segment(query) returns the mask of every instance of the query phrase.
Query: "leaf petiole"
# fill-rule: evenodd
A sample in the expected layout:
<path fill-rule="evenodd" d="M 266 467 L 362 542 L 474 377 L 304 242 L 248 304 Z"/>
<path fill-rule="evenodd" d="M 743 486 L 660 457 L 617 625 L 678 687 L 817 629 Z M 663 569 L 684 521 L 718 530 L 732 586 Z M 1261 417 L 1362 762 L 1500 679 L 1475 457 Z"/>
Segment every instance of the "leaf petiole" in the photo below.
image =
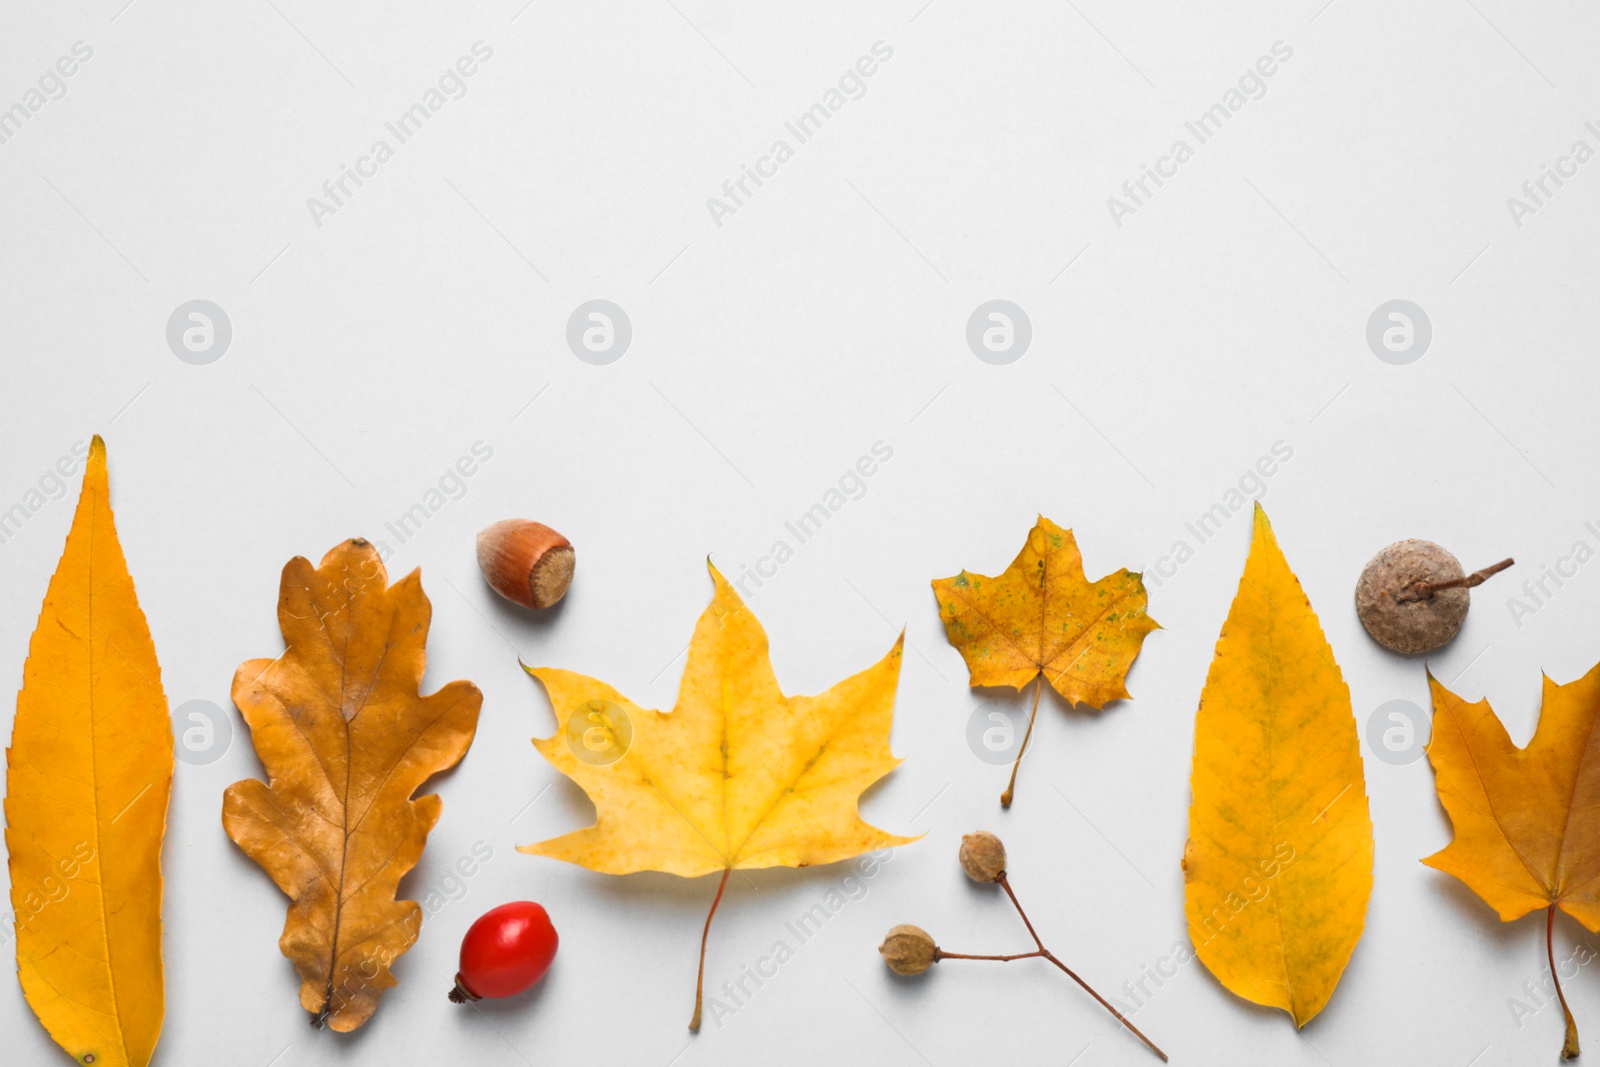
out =
<path fill-rule="evenodd" d="M 1035 694 L 1028 724 L 1023 741 L 1014 761 L 1010 779 L 1007 786 L 1000 799 L 1003 807 L 1009 808 L 1012 802 L 1017 774 L 1021 759 L 1027 748 L 1036 717 L 1043 685 L 1043 670 L 1037 675 Z"/>
<path fill-rule="evenodd" d="M 694 1011 L 689 1026 L 690 1032 L 697 1032 L 701 1024 L 705 956 L 710 926 L 723 895 L 732 867 L 725 867 L 717 892 L 707 917 L 703 931 L 700 950 Z"/>
<path fill-rule="evenodd" d="M 1579 1040 L 1575 1021 L 1562 991 L 1553 952 L 1553 926 L 1557 905 L 1551 904 L 1547 910 L 1547 954 L 1552 978 L 1557 995 L 1564 1012 L 1566 1027 L 1566 1033 L 1561 1055 L 1562 1060 L 1576 1059 L 1579 1055 Z"/>

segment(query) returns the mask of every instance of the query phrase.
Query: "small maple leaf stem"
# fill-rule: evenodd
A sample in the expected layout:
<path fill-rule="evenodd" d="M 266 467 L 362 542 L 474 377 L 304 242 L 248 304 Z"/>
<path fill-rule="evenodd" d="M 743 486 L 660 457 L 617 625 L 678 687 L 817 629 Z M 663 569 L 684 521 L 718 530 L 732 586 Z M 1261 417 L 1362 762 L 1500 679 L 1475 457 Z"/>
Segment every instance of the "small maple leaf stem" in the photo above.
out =
<path fill-rule="evenodd" d="M 1071 969 L 1046 949 L 1027 916 L 1009 882 L 1006 872 L 1002 871 L 995 879 L 1006 892 L 1037 946 L 1039 951 L 1025 955 L 1042 957 L 1056 966 L 1087 992 L 1108 1011 L 1127 1029 L 1144 1043 L 1164 1062 L 1168 1062 L 1168 1056 L 1117 1009 Z"/>
<path fill-rule="evenodd" d="M 1024 738 L 1014 762 L 1009 782 L 1001 797 L 1002 806 L 1008 808 L 1012 802 L 1017 774 L 1021 759 L 1027 748 L 1036 717 L 1043 684 L 1043 672 L 1041 671 L 1037 678 L 1036 688 L 1028 725 Z"/>
<path fill-rule="evenodd" d="M 694 1012 L 688 1028 L 692 1032 L 698 1032 L 701 1023 L 705 956 L 711 922 L 721 901 L 732 867 L 725 867 L 717 892 L 707 917 L 703 931 L 700 951 Z"/>
<path fill-rule="evenodd" d="M 1432 583 L 1414 583 L 1409 586 L 1396 598 L 1397 602 L 1407 602 L 1431 598 L 1437 592 L 1455 588 L 1473 588 L 1481 584 L 1488 578 L 1514 565 L 1514 559 L 1508 558 L 1463 577 Z"/>
<path fill-rule="evenodd" d="M 1547 911 L 1547 956 L 1554 985 L 1565 1016 L 1566 1033 L 1561 1055 L 1562 1060 L 1576 1059 L 1579 1055 L 1579 1042 L 1577 1028 L 1560 985 L 1558 972 L 1553 953 L 1553 927 L 1556 911 L 1556 904 L 1551 904 Z"/>

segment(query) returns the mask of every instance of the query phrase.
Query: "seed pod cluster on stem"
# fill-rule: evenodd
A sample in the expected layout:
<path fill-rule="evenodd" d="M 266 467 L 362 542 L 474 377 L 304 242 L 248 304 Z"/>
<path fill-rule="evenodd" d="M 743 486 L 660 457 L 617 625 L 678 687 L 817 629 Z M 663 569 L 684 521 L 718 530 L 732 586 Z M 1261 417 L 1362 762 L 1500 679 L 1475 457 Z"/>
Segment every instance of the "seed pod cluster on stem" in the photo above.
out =
<path fill-rule="evenodd" d="M 1164 1062 L 1168 1059 L 1165 1053 L 1128 1020 L 1123 1014 L 1045 947 L 1023 909 L 1009 881 L 1005 848 L 997 836 L 985 830 L 964 835 L 958 855 L 961 868 L 975 883 L 1000 885 L 1022 920 L 1036 947 L 1031 951 L 1009 954 L 974 954 L 950 952 L 940 948 L 928 932 L 913 924 L 898 924 L 890 930 L 878 950 L 891 970 L 902 976 L 922 975 L 942 960 L 975 960 L 1005 962 L 1035 958 L 1044 959 L 1063 972 L 1086 991 Z"/>

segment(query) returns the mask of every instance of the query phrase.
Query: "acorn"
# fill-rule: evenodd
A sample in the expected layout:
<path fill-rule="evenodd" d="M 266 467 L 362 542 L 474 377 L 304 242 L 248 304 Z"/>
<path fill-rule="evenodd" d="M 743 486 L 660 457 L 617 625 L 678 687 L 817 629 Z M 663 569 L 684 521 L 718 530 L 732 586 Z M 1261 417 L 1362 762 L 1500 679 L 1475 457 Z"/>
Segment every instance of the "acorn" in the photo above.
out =
<path fill-rule="evenodd" d="M 575 552 L 569 541 L 556 531 L 540 523 L 521 519 L 509 519 L 495 523 L 481 531 L 477 538 L 477 558 L 480 569 L 488 585 L 507 600 L 528 608 L 545 609 L 560 601 L 567 591 L 575 570 Z"/>
<path fill-rule="evenodd" d="M 900 924 L 892 928 L 878 950 L 888 965 L 895 973 L 905 976 L 918 975 L 928 970 L 938 958 L 938 948 L 929 934 L 917 926 L 909 924 Z"/>
<path fill-rule="evenodd" d="M 959 853 L 960 864 L 969 878 L 980 883 L 994 883 L 1004 876 L 1006 865 L 1006 854 L 1003 843 L 994 835 L 985 830 L 964 835 Z"/>
<path fill-rule="evenodd" d="M 1422 654 L 1439 648 L 1453 640 L 1462 627 L 1470 604 L 1470 589 L 1514 564 L 1510 558 L 1468 575 L 1454 555 L 1434 542 L 1408 538 L 1385 547 L 1370 560 L 1359 577 L 1355 593 L 1358 616 L 1368 633 L 1384 647 L 1402 654 Z"/>

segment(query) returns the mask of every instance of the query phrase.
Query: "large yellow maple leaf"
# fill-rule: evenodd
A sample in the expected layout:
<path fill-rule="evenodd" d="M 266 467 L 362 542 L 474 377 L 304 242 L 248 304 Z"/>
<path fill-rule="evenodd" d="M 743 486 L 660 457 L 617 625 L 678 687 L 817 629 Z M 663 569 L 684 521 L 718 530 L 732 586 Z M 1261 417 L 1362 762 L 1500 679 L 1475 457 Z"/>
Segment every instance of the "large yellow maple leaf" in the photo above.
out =
<path fill-rule="evenodd" d="M 1459 878 L 1508 922 L 1541 908 L 1546 911 L 1547 954 L 1567 1025 L 1563 1059 L 1578 1056 L 1577 1027 L 1561 991 L 1551 943 L 1556 910 L 1566 911 L 1591 931 L 1600 931 L 1600 801 L 1600 665 L 1564 686 L 1544 677 L 1542 708 L 1536 732 L 1526 748 L 1517 748 L 1486 700 L 1468 704 L 1430 675 L 1434 712 L 1431 738 L 1426 751 L 1435 770 L 1437 794 L 1455 829 L 1452 843 L 1422 862 Z"/>
<path fill-rule="evenodd" d="M 1362 933 L 1372 882 L 1374 846 L 1358 737 L 1349 691 L 1311 605 L 1278 546 L 1265 514 L 1257 504 L 1251 547 L 1241 582 L 1218 641 L 1196 717 L 1189 838 L 1184 856 L 1186 918 L 1196 953 L 1224 986 L 1247 1001 L 1283 1009 L 1301 1027 L 1326 1006 Z"/>
<path fill-rule="evenodd" d="M 377 549 L 365 540 L 352 539 L 329 551 L 317 567 L 296 556 L 283 569 L 277 616 L 287 647 L 276 659 L 255 659 L 240 665 L 231 688 L 269 781 L 251 778 L 234 783 L 224 792 L 223 823 L 227 833 L 291 899 L 279 946 L 301 977 L 300 1001 L 317 1025 L 348 1033 L 371 1017 L 384 990 L 396 984 L 390 965 L 416 941 L 423 913 L 417 902 L 396 900 L 399 881 L 416 864 L 443 808 L 439 795 L 412 796 L 430 778 L 461 760 L 473 738 L 483 694 L 469 681 L 454 681 L 427 697 L 420 693 L 431 608 L 416 570 L 391 586 Z"/>
<path fill-rule="evenodd" d="M 826 864 L 913 840 L 872 827 L 858 816 L 860 794 L 899 764 L 888 745 L 902 652 L 903 637 L 881 661 L 816 696 L 785 696 L 776 682 L 764 629 L 723 576 L 710 564 L 715 595 L 696 624 L 675 708 L 669 713 L 643 709 L 602 681 L 566 670 L 524 667 L 548 692 L 559 728 L 552 736 L 533 740 L 542 756 L 585 791 L 596 806 L 595 825 L 519 849 L 613 875 L 653 870 L 689 878 L 721 872 L 717 902 L 732 870 Z M 706 941 L 703 933 L 693 1030 L 698 1027 Z"/>
<path fill-rule="evenodd" d="M 1147 613 L 1147 596 L 1141 575 L 1123 568 L 1096 581 L 1087 580 L 1074 534 L 1040 515 L 1019 554 L 1001 575 L 992 577 L 966 572 L 932 582 L 949 642 L 960 652 L 968 668 L 970 686 L 1009 686 L 1018 689 L 1039 678 L 1028 725 L 1001 802 L 1010 806 L 1018 767 L 1030 739 L 1044 680 L 1067 702 L 1100 708 L 1110 701 L 1130 697 L 1124 681 L 1148 633 L 1160 627 Z"/>
<path fill-rule="evenodd" d="M 26 999 L 53 1039 L 79 1063 L 105 1067 L 146 1067 L 152 1056 L 164 1017 L 161 851 L 174 765 L 172 730 L 155 651 L 115 529 L 110 506 L 105 446 L 96 435 L 87 460 L 82 495 L 29 648 L 7 761 L 6 828 L 19 976 Z"/>

